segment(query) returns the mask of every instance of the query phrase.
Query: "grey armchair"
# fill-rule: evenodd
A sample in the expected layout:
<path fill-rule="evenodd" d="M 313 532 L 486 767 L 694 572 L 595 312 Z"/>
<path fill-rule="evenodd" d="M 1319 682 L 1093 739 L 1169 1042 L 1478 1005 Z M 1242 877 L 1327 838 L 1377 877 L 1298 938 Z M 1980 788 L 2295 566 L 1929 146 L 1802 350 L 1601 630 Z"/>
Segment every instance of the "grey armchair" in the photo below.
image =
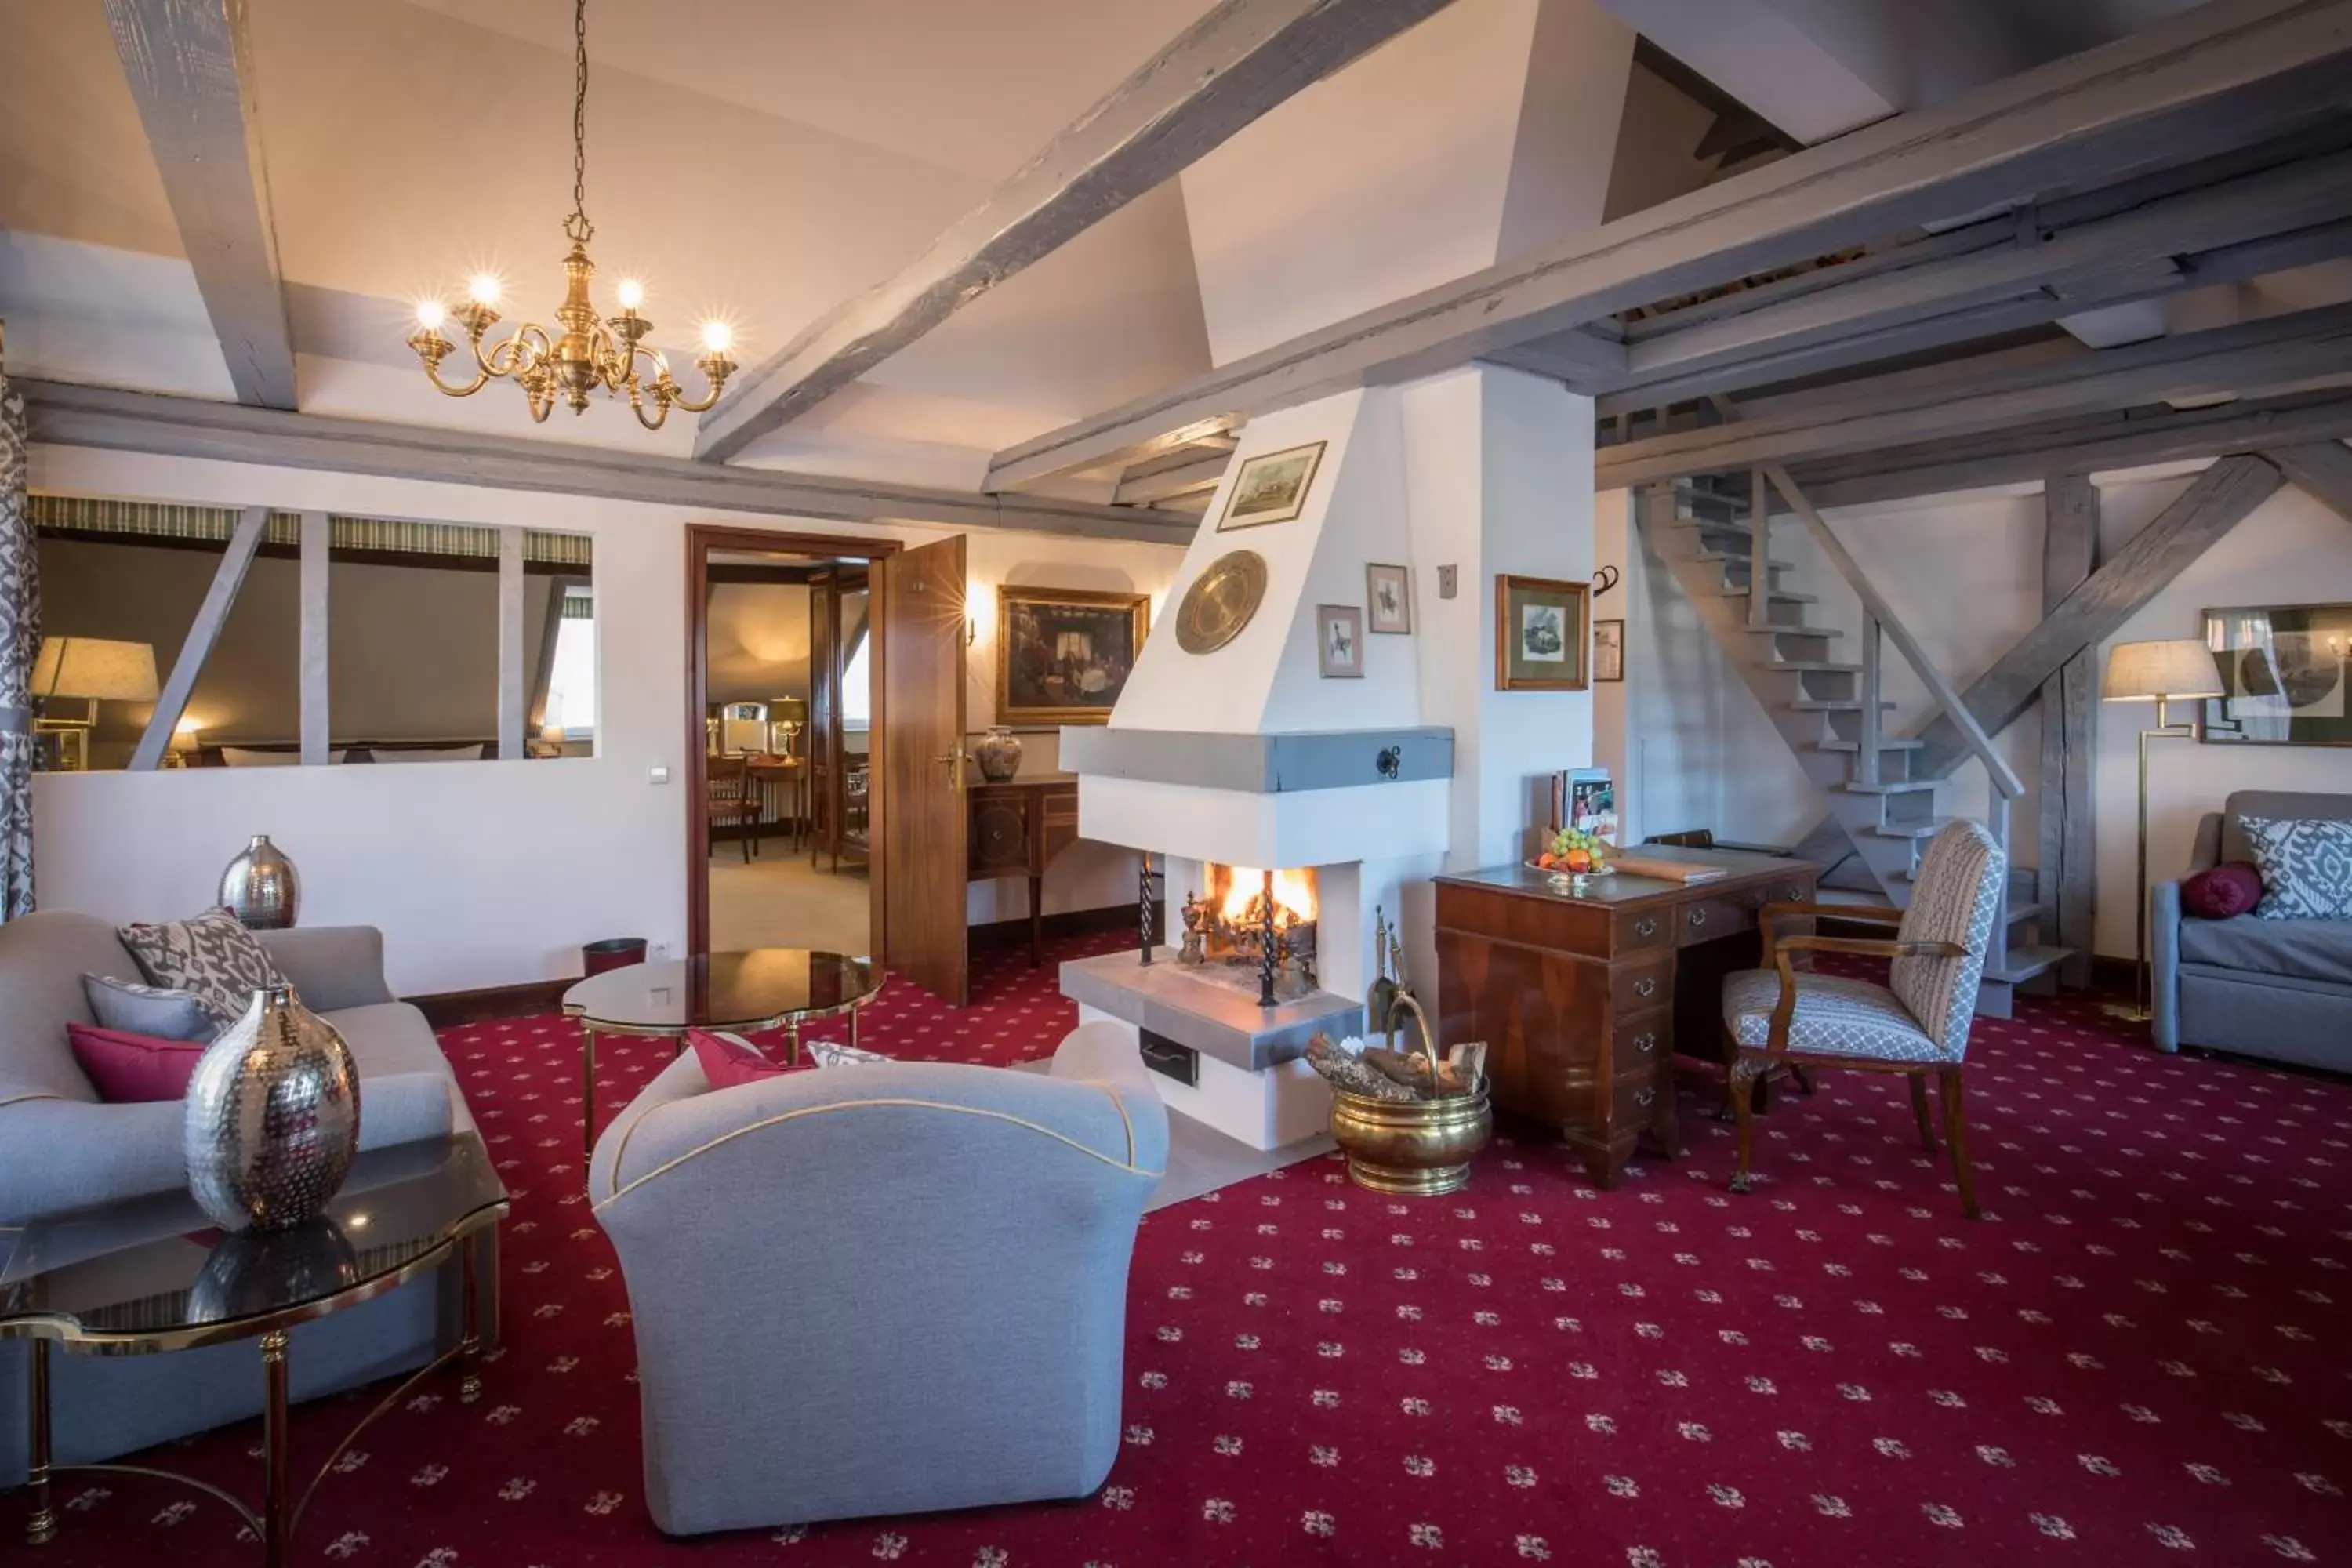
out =
<path fill-rule="evenodd" d="M 1103 1483 L 1119 1445 L 1125 1298 L 1135 1229 L 1166 1163 L 1166 1115 L 1131 1042 L 1097 1025 L 1073 1032 L 1045 1074 L 946 1064 L 846 1065 L 712 1092 L 691 1052 L 676 1058 L 603 1133 L 590 1171 L 591 1198 L 618 1255 L 630 1296 L 638 1357 L 646 1497 L 656 1525 L 674 1534 L 1086 1496 Z"/>
<path fill-rule="evenodd" d="M 2266 920 L 2251 914 L 2213 921 L 2184 914 L 2179 881 L 2153 885 L 2149 927 L 2154 1041 L 2168 1053 L 2189 1046 L 2341 1071 L 2352 1070 L 2352 921 Z M 2207 814 L 2200 822 L 2188 871 L 2194 873 L 2224 861 L 2251 859 L 2241 821 L 2245 817 L 2304 820 L 2352 818 L 2352 795 L 2241 791 L 2227 796 L 2222 813 Z"/>

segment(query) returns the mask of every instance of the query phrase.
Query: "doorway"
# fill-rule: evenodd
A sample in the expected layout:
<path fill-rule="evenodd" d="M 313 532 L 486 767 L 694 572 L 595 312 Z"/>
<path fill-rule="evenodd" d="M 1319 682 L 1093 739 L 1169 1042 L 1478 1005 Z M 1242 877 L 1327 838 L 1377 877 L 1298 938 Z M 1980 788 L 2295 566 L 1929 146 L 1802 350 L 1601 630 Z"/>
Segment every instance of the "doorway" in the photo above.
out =
<path fill-rule="evenodd" d="M 799 948 L 863 956 L 885 951 L 874 837 L 885 783 L 877 768 L 880 657 L 873 611 L 877 563 L 898 548 L 892 542 L 790 535 L 697 526 L 688 530 L 688 890 L 690 946 L 697 952 Z"/>

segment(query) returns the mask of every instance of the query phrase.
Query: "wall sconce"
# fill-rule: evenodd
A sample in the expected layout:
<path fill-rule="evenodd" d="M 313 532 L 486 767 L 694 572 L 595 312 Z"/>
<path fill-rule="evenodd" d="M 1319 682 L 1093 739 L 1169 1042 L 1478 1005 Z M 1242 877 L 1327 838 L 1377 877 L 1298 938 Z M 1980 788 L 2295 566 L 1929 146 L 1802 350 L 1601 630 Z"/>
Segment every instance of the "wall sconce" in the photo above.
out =
<path fill-rule="evenodd" d="M 994 592 L 991 584 L 976 580 L 967 582 L 965 599 L 966 647 L 975 646 L 982 625 L 992 621 Z"/>

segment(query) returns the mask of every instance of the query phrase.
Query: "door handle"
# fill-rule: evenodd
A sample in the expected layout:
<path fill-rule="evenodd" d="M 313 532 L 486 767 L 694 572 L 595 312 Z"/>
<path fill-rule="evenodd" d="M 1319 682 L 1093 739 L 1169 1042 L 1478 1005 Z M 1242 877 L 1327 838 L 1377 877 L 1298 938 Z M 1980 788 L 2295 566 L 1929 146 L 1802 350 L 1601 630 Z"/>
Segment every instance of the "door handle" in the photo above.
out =
<path fill-rule="evenodd" d="M 961 789 L 961 770 L 962 760 L 962 752 L 959 752 L 934 757 L 935 763 L 942 764 L 946 770 L 947 786 L 951 791 Z"/>

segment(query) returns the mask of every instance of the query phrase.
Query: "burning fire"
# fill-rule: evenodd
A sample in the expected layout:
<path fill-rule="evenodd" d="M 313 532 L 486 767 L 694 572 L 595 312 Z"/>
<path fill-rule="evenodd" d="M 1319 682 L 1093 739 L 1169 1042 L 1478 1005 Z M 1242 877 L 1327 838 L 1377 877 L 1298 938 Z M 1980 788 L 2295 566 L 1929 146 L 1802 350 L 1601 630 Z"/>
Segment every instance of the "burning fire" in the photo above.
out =
<path fill-rule="evenodd" d="M 1295 870 L 1278 870 L 1274 873 L 1273 888 L 1278 924 L 1314 922 L 1318 918 L 1318 907 L 1315 885 L 1310 873 Z M 1265 874 L 1261 868 L 1237 866 L 1228 868 L 1228 880 L 1221 912 L 1228 925 L 1250 924 L 1253 908 L 1265 887 Z"/>

